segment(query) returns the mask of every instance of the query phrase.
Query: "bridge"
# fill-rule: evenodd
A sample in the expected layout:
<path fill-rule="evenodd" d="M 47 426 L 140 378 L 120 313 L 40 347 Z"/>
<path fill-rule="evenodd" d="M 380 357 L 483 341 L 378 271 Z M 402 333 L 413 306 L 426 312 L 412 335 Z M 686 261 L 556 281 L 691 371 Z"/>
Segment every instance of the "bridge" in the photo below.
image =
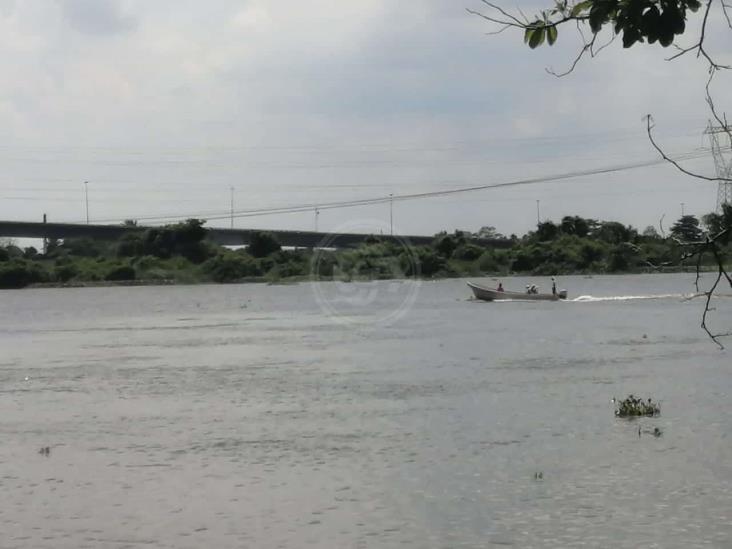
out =
<path fill-rule="evenodd" d="M 354 233 L 332 233 L 311 231 L 244 229 L 207 228 L 209 240 L 220 245 L 231 246 L 248 245 L 253 234 L 265 232 L 273 235 L 281 245 L 287 247 L 310 248 L 324 247 L 333 248 L 348 248 L 357 246 L 373 235 Z M 4 221 L 0 220 L 0 237 L 51 239 L 80 238 L 88 238 L 102 240 L 117 240 L 125 234 L 133 232 L 140 232 L 154 227 L 122 225 L 109 225 Z M 412 245 L 428 245 L 434 240 L 434 236 L 414 235 L 377 235 L 381 241 Z M 505 248 L 510 246 L 510 241 L 499 239 L 471 239 L 471 243 L 492 248 Z"/>

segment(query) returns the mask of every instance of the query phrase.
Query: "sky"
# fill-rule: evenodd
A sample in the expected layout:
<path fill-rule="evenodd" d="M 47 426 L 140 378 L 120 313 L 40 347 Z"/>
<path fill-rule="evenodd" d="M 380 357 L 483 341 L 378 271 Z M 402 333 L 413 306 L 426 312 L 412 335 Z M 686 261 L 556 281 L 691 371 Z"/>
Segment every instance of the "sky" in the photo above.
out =
<path fill-rule="evenodd" d="M 698 153 L 683 166 L 713 176 L 714 165 L 702 133 L 710 116 L 703 98 L 707 67 L 692 55 L 667 63 L 671 50 L 642 45 L 625 50 L 615 42 L 594 59 L 585 59 L 571 75 L 557 79 L 545 70 L 569 67 L 581 44 L 575 32 L 566 28 L 553 48 L 528 49 L 518 33 L 487 34 L 495 28 L 465 9 L 485 10 L 480 0 L 349 0 L 345 3 L 322 0 L 187 0 L 0 0 L 0 219 L 66 221 L 85 222 L 87 196 L 90 222 L 115 223 L 128 218 L 157 224 L 161 217 L 211 217 L 210 226 L 229 226 L 232 197 L 236 227 L 315 230 L 427 234 L 492 226 L 502 233 L 524 234 L 542 220 L 571 215 L 621 221 L 641 229 L 665 219 L 666 227 L 683 212 L 701 215 L 715 209 L 717 184 L 693 179 L 663 164 L 605 174 L 408 201 L 402 195 L 462 188 L 652 161 L 659 158 L 646 137 L 644 115 L 653 114 L 658 140 L 670 154 Z M 732 42 L 718 14 L 712 18 L 707 44 L 719 61 L 732 63 Z M 393 200 L 354 208 L 315 209 L 326 203 L 389 197 Z M 251 216 L 247 211 L 305 205 L 301 212 Z M 546 5 L 520 1 L 523 12 L 533 14 Z M 713 90 L 729 89 L 730 77 L 721 75 Z M 719 109 L 730 94 L 717 93 Z"/>

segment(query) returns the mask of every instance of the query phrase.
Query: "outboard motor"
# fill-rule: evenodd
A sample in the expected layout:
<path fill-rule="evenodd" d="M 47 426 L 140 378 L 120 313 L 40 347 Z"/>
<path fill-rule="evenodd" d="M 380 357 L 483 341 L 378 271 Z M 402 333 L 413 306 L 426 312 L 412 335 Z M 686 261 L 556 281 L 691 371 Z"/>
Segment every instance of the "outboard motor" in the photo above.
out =
<path fill-rule="evenodd" d="M 561 289 L 560 291 L 559 289 L 558 295 L 560 299 L 566 299 L 568 294 L 567 290 L 565 289 Z"/>

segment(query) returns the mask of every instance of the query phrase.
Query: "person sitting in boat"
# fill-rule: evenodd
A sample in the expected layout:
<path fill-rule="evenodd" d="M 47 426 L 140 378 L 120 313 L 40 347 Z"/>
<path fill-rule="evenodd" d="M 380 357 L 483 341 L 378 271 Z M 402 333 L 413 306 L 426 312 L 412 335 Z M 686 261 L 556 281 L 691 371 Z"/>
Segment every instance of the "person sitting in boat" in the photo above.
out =
<path fill-rule="evenodd" d="M 504 289 L 501 282 L 499 282 L 497 289 L 497 291 L 502 292 L 504 291 Z"/>
<path fill-rule="evenodd" d="M 538 287 L 534 284 L 532 284 L 530 288 L 530 292 L 528 293 L 534 294 L 538 294 Z"/>
<path fill-rule="evenodd" d="M 526 292 L 527 294 L 531 294 L 532 293 L 531 291 L 531 287 L 528 283 L 526 286 Z"/>

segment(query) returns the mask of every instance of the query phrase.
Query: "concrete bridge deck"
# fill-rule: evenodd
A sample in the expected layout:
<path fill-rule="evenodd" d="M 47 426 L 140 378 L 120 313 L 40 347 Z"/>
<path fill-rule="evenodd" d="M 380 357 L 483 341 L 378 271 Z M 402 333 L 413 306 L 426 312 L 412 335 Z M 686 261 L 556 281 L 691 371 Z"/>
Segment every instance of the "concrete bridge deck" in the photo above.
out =
<path fill-rule="evenodd" d="M 252 234 L 259 232 L 266 232 L 272 234 L 282 246 L 308 248 L 321 247 L 344 248 L 357 246 L 371 235 L 352 233 L 332 233 L 309 231 L 248 229 L 229 229 L 212 227 L 207 229 L 210 240 L 221 245 L 233 246 L 248 245 Z M 105 240 L 116 240 L 126 233 L 143 231 L 152 227 L 140 226 L 109 225 L 0 221 L 0 237 L 61 239 L 82 237 Z M 413 245 L 428 245 L 434 240 L 434 236 L 414 235 L 377 235 L 383 241 L 391 241 Z M 504 248 L 510 246 L 510 242 L 505 240 L 470 239 L 473 243 L 487 247 Z"/>

